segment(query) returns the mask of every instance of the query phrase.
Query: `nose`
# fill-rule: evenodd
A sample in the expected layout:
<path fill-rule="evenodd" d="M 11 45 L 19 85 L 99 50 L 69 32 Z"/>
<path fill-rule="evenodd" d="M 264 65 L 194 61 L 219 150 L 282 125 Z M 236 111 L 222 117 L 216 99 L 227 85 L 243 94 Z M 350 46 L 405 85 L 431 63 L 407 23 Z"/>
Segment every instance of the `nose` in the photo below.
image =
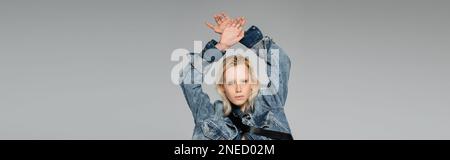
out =
<path fill-rule="evenodd" d="M 242 90 L 241 91 L 241 86 L 242 85 L 238 84 L 236 86 L 236 93 L 240 93 Z"/>

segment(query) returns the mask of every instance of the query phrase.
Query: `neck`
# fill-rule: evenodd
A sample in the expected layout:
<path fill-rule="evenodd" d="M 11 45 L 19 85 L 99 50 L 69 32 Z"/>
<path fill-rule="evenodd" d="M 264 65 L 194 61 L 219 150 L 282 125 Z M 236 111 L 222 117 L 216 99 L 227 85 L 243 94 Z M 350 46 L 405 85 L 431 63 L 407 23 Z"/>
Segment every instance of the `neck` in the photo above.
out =
<path fill-rule="evenodd" d="M 232 106 L 233 108 L 240 109 L 241 112 L 245 113 L 245 106 L 244 108 L 245 104 L 239 106 L 237 105 L 232 104 Z"/>

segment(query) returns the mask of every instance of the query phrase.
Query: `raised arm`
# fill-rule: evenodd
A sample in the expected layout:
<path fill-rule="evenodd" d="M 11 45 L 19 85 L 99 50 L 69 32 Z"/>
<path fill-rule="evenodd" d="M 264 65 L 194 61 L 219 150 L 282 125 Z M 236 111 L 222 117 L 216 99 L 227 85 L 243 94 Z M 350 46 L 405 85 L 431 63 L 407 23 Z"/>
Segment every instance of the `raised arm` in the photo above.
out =
<path fill-rule="evenodd" d="M 288 89 L 288 84 L 290 69 L 291 64 L 290 59 L 284 51 L 268 36 L 264 36 L 260 29 L 255 26 L 252 26 L 247 30 L 242 38 L 239 42 L 245 46 L 253 50 L 258 56 L 266 61 L 267 66 L 267 70 L 266 72 L 270 80 L 268 84 L 260 90 L 260 94 L 265 100 L 264 102 L 268 103 L 269 106 L 274 107 L 280 107 L 284 106 L 287 97 Z M 216 32 L 216 33 L 221 34 L 225 31 L 227 25 L 231 23 L 237 23 L 241 30 L 246 22 L 246 20 L 242 17 L 236 19 L 232 19 L 224 13 L 213 16 L 217 24 L 213 25 L 207 22 L 207 26 Z M 219 45 L 216 47 L 222 50 L 229 48 L 229 46 L 223 46 Z"/>
<path fill-rule="evenodd" d="M 189 62 L 182 71 L 180 75 L 182 81 L 180 84 L 184 95 L 190 109 L 192 113 L 195 123 L 205 119 L 213 113 L 213 107 L 211 103 L 210 104 L 210 99 L 208 95 L 204 92 L 202 88 L 203 82 L 203 65 L 207 66 L 211 65 L 202 59 L 199 55 L 195 53 L 190 53 L 192 54 L 188 55 Z"/>
<path fill-rule="evenodd" d="M 271 38 L 267 36 L 263 36 L 261 30 L 255 26 L 251 26 L 245 33 L 244 38 L 240 42 L 247 47 L 252 49 L 258 56 L 266 61 L 267 67 L 267 74 L 270 80 L 266 87 L 263 87 L 260 91 L 260 95 L 266 100 L 263 102 L 269 103 L 269 106 L 274 107 L 284 107 L 287 96 L 288 90 L 288 83 L 291 64 L 290 59 L 283 49 L 278 46 Z"/>
<path fill-rule="evenodd" d="M 183 91 L 185 97 L 196 122 L 206 119 L 210 116 L 214 115 L 215 111 L 209 97 L 202 89 L 202 85 L 204 81 L 204 76 L 210 69 L 213 65 L 213 63 L 220 59 L 224 54 L 225 50 L 237 43 L 245 36 L 239 21 L 234 21 L 234 22 L 227 24 L 224 29 L 219 42 L 212 40 L 208 43 L 206 45 L 201 54 L 191 53 L 188 58 L 189 62 L 181 74 L 181 78 L 183 82 L 180 85 Z"/>

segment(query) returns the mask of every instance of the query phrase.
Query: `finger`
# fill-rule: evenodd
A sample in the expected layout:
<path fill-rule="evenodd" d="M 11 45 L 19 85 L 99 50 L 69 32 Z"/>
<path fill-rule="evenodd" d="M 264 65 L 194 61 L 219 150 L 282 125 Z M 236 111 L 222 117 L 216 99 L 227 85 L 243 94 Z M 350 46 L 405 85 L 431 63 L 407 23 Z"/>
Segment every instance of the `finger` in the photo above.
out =
<path fill-rule="evenodd" d="M 230 17 L 224 12 L 222 12 L 221 15 L 226 19 L 230 19 Z"/>
<path fill-rule="evenodd" d="M 219 20 L 218 24 L 224 23 L 223 22 L 223 17 L 222 16 L 218 16 L 218 22 Z"/>
<path fill-rule="evenodd" d="M 240 21 L 241 26 L 244 26 L 246 22 L 245 18 L 243 16 L 242 18 L 241 16 Z"/>
<path fill-rule="evenodd" d="M 244 25 L 241 23 L 243 22 L 242 18 L 238 18 L 237 20 L 239 24 L 239 26 L 240 26 Z"/>
<path fill-rule="evenodd" d="M 224 12 L 221 12 L 219 15 L 220 17 L 225 18 L 227 17 L 225 15 Z"/>
<path fill-rule="evenodd" d="M 214 18 L 216 23 L 219 24 L 219 19 L 217 15 L 215 15 Z"/>
<path fill-rule="evenodd" d="M 235 23 L 235 27 L 239 27 L 239 23 L 240 25 L 239 20 L 240 19 L 236 19 L 234 25 Z"/>
<path fill-rule="evenodd" d="M 244 25 L 245 24 L 243 19 L 241 17 L 238 22 L 239 27 L 243 27 Z"/>
<path fill-rule="evenodd" d="M 239 38 L 243 38 L 245 33 L 242 29 L 238 36 Z"/>
<path fill-rule="evenodd" d="M 239 28 L 239 22 L 237 21 L 235 21 L 234 27 L 237 28 Z"/>
<path fill-rule="evenodd" d="M 214 29 L 214 25 L 210 24 L 212 23 L 206 22 L 206 24 L 210 29 Z"/>
<path fill-rule="evenodd" d="M 232 24 L 232 27 L 237 27 L 237 21 L 235 19 Z"/>
<path fill-rule="evenodd" d="M 222 17 L 222 20 L 225 21 L 230 21 L 233 20 L 228 17 Z"/>
<path fill-rule="evenodd" d="M 231 25 L 229 26 L 233 26 L 235 22 L 233 20 L 229 20 L 228 23 Z"/>
<path fill-rule="evenodd" d="M 227 26 L 230 27 L 234 24 L 234 21 L 233 20 L 229 20 L 228 22 L 227 20 Z"/>
<path fill-rule="evenodd" d="M 233 23 L 234 22 L 229 22 L 231 23 L 228 23 L 224 26 L 227 27 L 232 27 Z"/>

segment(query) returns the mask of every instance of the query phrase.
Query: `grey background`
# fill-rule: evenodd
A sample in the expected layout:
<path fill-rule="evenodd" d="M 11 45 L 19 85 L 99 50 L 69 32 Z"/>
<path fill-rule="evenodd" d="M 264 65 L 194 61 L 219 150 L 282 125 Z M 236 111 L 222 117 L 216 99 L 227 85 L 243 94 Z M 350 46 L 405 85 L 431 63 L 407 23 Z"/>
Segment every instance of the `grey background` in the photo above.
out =
<path fill-rule="evenodd" d="M 450 2 L 434 0 L 396 0 L 288 1 L 173 1 L 14 1 L 0 0 L 0 139 L 191 139 L 193 125 L 193 119 L 179 87 L 171 83 L 170 74 L 172 68 L 177 62 L 169 61 L 173 49 L 182 48 L 193 50 L 193 40 L 207 41 L 218 36 L 204 26 L 204 21 L 212 21 L 212 14 L 223 10 L 234 16 L 245 16 L 250 24 L 256 24 L 287 51 L 293 61 L 286 111 L 295 139 L 450 139 L 450 54 L 450 21 Z"/>

